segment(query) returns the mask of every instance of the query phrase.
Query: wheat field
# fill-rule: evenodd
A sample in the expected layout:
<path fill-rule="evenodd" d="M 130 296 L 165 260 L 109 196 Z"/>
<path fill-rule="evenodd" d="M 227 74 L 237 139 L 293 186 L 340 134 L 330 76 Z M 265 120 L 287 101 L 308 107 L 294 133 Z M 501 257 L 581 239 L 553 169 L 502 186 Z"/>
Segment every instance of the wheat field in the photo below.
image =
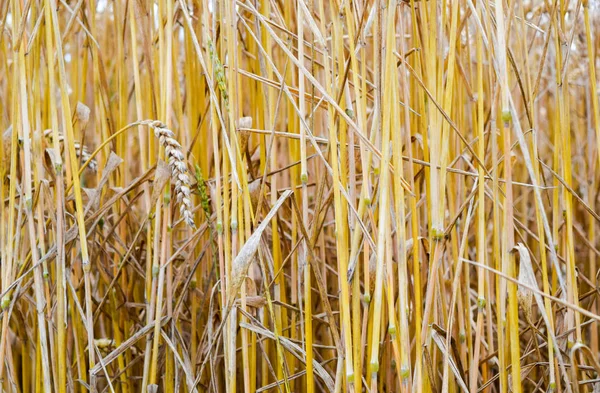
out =
<path fill-rule="evenodd" d="M 155 392 L 503 393 L 600 391 L 599 293 L 600 253 L 600 112 L 596 67 L 600 66 L 600 2 L 596 0 L 1 0 L 0 5 L 0 384 L 2 392 Z"/>

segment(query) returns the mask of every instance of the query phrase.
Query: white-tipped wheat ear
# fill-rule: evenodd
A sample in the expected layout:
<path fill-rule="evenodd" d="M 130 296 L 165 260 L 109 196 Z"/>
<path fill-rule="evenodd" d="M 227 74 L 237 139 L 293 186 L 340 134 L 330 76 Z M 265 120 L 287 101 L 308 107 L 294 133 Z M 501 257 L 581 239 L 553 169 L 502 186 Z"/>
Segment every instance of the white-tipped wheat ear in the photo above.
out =
<path fill-rule="evenodd" d="M 190 180 L 187 167 L 181 145 L 178 141 L 174 139 L 174 132 L 168 128 L 165 124 L 157 120 L 146 120 L 139 123 L 149 126 L 153 130 L 155 135 L 159 140 L 161 145 L 164 147 L 172 177 L 175 181 L 175 191 L 177 198 L 177 202 L 180 203 L 180 214 L 185 221 L 191 228 L 195 228 L 193 216 L 193 208 L 191 200 L 191 195 Z"/>
<path fill-rule="evenodd" d="M 84 163 L 89 160 L 91 157 L 90 153 L 85 145 L 82 146 L 78 141 L 74 141 L 74 145 L 77 157 L 82 159 Z M 87 166 L 88 169 L 96 173 L 98 168 L 97 165 L 97 161 L 92 158 Z M 52 130 L 48 129 L 44 131 L 44 136 L 50 140 L 52 140 Z M 64 136 L 59 132 L 59 142 L 64 144 Z"/>
<path fill-rule="evenodd" d="M 74 145 L 77 157 L 82 159 L 84 162 L 90 159 L 87 168 L 93 172 L 97 172 L 97 161 L 91 157 L 90 153 L 85 145 L 82 146 L 78 141 L 74 141 Z M 2 138 L 4 139 L 5 147 L 5 151 L 10 151 L 10 147 L 12 131 L 12 124 L 8 129 L 3 132 Z M 43 132 L 44 137 L 51 141 L 52 139 L 52 130 L 48 129 Z M 59 142 L 64 144 L 64 136 L 59 132 Z M 22 143 L 22 138 L 18 138 L 19 143 Z"/>

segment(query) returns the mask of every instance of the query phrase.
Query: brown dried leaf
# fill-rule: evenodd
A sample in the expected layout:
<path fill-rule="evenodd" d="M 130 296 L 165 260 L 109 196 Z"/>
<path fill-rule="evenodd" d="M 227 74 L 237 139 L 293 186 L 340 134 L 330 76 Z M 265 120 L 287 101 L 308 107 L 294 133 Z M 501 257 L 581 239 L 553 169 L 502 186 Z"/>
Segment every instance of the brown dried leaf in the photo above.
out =
<path fill-rule="evenodd" d="M 519 253 L 520 261 L 518 277 L 518 281 L 526 284 L 531 287 L 537 287 L 535 275 L 532 268 L 530 255 L 528 250 L 522 243 L 518 243 L 514 249 Z M 517 296 L 519 304 L 522 308 L 528 322 L 532 321 L 533 292 L 530 290 L 522 286 L 518 286 L 517 292 Z"/>
<path fill-rule="evenodd" d="M 101 191 L 105 185 L 107 183 L 112 172 L 114 172 L 121 163 L 123 163 L 123 159 L 111 151 L 107 162 L 102 172 L 102 176 L 100 181 L 95 189 L 89 190 L 88 194 L 90 198 L 85 210 L 86 213 L 90 211 L 90 209 L 97 210 L 100 201 Z"/>
<path fill-rule="evenodd" d="M 163 160 L 159 160 L 155 173 L 155 177 L 153 183 L 153 189 L 151 199 L 151 206 L 153 206 L 161 195 L 165 185 L 171 176 L 171 171 L 168 166 Z"/>

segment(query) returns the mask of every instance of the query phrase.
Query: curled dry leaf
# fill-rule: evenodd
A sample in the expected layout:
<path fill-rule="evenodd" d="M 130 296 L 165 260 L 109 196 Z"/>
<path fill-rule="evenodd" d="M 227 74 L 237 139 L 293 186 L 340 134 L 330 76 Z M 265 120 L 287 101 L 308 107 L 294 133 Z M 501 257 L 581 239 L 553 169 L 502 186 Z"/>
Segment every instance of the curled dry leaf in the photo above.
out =
<path fill-rule="evenodd" d="M 528 250 L 522 243 L 518 243 L 515 247 L 514 250 L 518 252 L 520 260 L 518 277 L 518 281 L 523 283 L 531 287 L 537 287 L 536 277 L 531 264 L 531 258 Z M 532 321 L 533 292 L 530 290 L 522 286 L 518 286 L 517 292 L 517 296 L 519 304 L 523 310 L 528 322 Z"/>
<path fill-rule="evenodd" d="M 246 116 L 247 117 L 243 117 L 238 120 L 238 128 L 240 129 L 244 129 L 251 128 L 253 120 L 252 117 Z"/>
<path fill-rule="evenodd" d="M 108 159 L 102 172 L 102 176 L 96 187 L 93 191 L 89 201 L 85 209 L 86 215 L 91 209 L 94 211 L 98 209 L 100 201 L 100 197 L 102 194 L 102 190 L 108 181 L 110 176 L 117 168 L 117 167 L 123 163 L 123 159 L 111 151 Z"/>
<path fill-rule="evenodd" d="M 262 308 L 265 304 L 266 303 L 266 299 L 262 296 L 247 296 L 246 299 L 246 305 L 250 307 L 258 309 L 258 308 Z M 236 301 L 239 302 L 239 300 Z"/>
<path fill-rule="evenodd" d="M 90 111 L 89 107 L 84 104 L 80 102 L 78 102 L 76 108 L 76 112 L 75 112 L 77 119 L 79 122 L 82 129 L 86 127 L 90 117 Z"/>
<path fill-rule="evenodd" d="M 292 190 L 286 190 L 280 197 L 258 227 L 242 247 L 233 262 L 231 276 L 231 283 L 228 295 L 228 299 L 234 299 L 247 273 L 249 267 L 257 250 L 260 243 L 262 234 L 286 199 L 292 194 Z"/>
<path fill-rule="evenodd" d="M 260 192 L 261 188 L 262 180 L 261 178 L 258 178 L 248 184 L 248 188 L 250 196 L 253 209 L 256 209 L 260 198 Z M 269 190 L 269 185 L 267 182 L 265 185 L 265 192 L 266 194 Z M 266 201 L 265 197 L 263 195 L 263 201 Z M 264 208 L 264 204 L 262 204 L 263 206 Z"/>
<path fill-rule="evenodd" d="M 250 136 L 250 132 L 246 130 L 252 127 L 252 117 L 243 117 L 238 120 L 238 124 L 237 128 L 241 131 L 239 131 L 240 137 L 239 141 L 240 151 L 243 155 L 246 150 L 248 145 L 248 141 Z"/>
<path fill-rule="evenodd" d="M 164 161 L 160 160 L 157 165 L 155 173 L 155 177 L 153 181 L 153 189 L 151 199 L 151 206 L 154 205 L 160 196 L 165 185 L 169 179 L 171 175 L 171 171 L 167 165 Z"/>

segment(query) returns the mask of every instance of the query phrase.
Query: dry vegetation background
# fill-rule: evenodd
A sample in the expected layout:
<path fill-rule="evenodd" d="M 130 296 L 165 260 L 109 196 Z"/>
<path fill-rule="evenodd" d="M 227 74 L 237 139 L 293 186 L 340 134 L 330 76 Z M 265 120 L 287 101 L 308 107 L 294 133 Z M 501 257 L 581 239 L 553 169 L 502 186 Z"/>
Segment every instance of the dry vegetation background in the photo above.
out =
<path fill-rule="evenodd" d="M 0 385 L 5 392 L 471 392 L 600 392 L 598 279 L 599 259 L 600 116 L 597 86 L 600 10 L 599 0 L 20 0 L 0 1 L 0 243 L 1 283 Z"/>

